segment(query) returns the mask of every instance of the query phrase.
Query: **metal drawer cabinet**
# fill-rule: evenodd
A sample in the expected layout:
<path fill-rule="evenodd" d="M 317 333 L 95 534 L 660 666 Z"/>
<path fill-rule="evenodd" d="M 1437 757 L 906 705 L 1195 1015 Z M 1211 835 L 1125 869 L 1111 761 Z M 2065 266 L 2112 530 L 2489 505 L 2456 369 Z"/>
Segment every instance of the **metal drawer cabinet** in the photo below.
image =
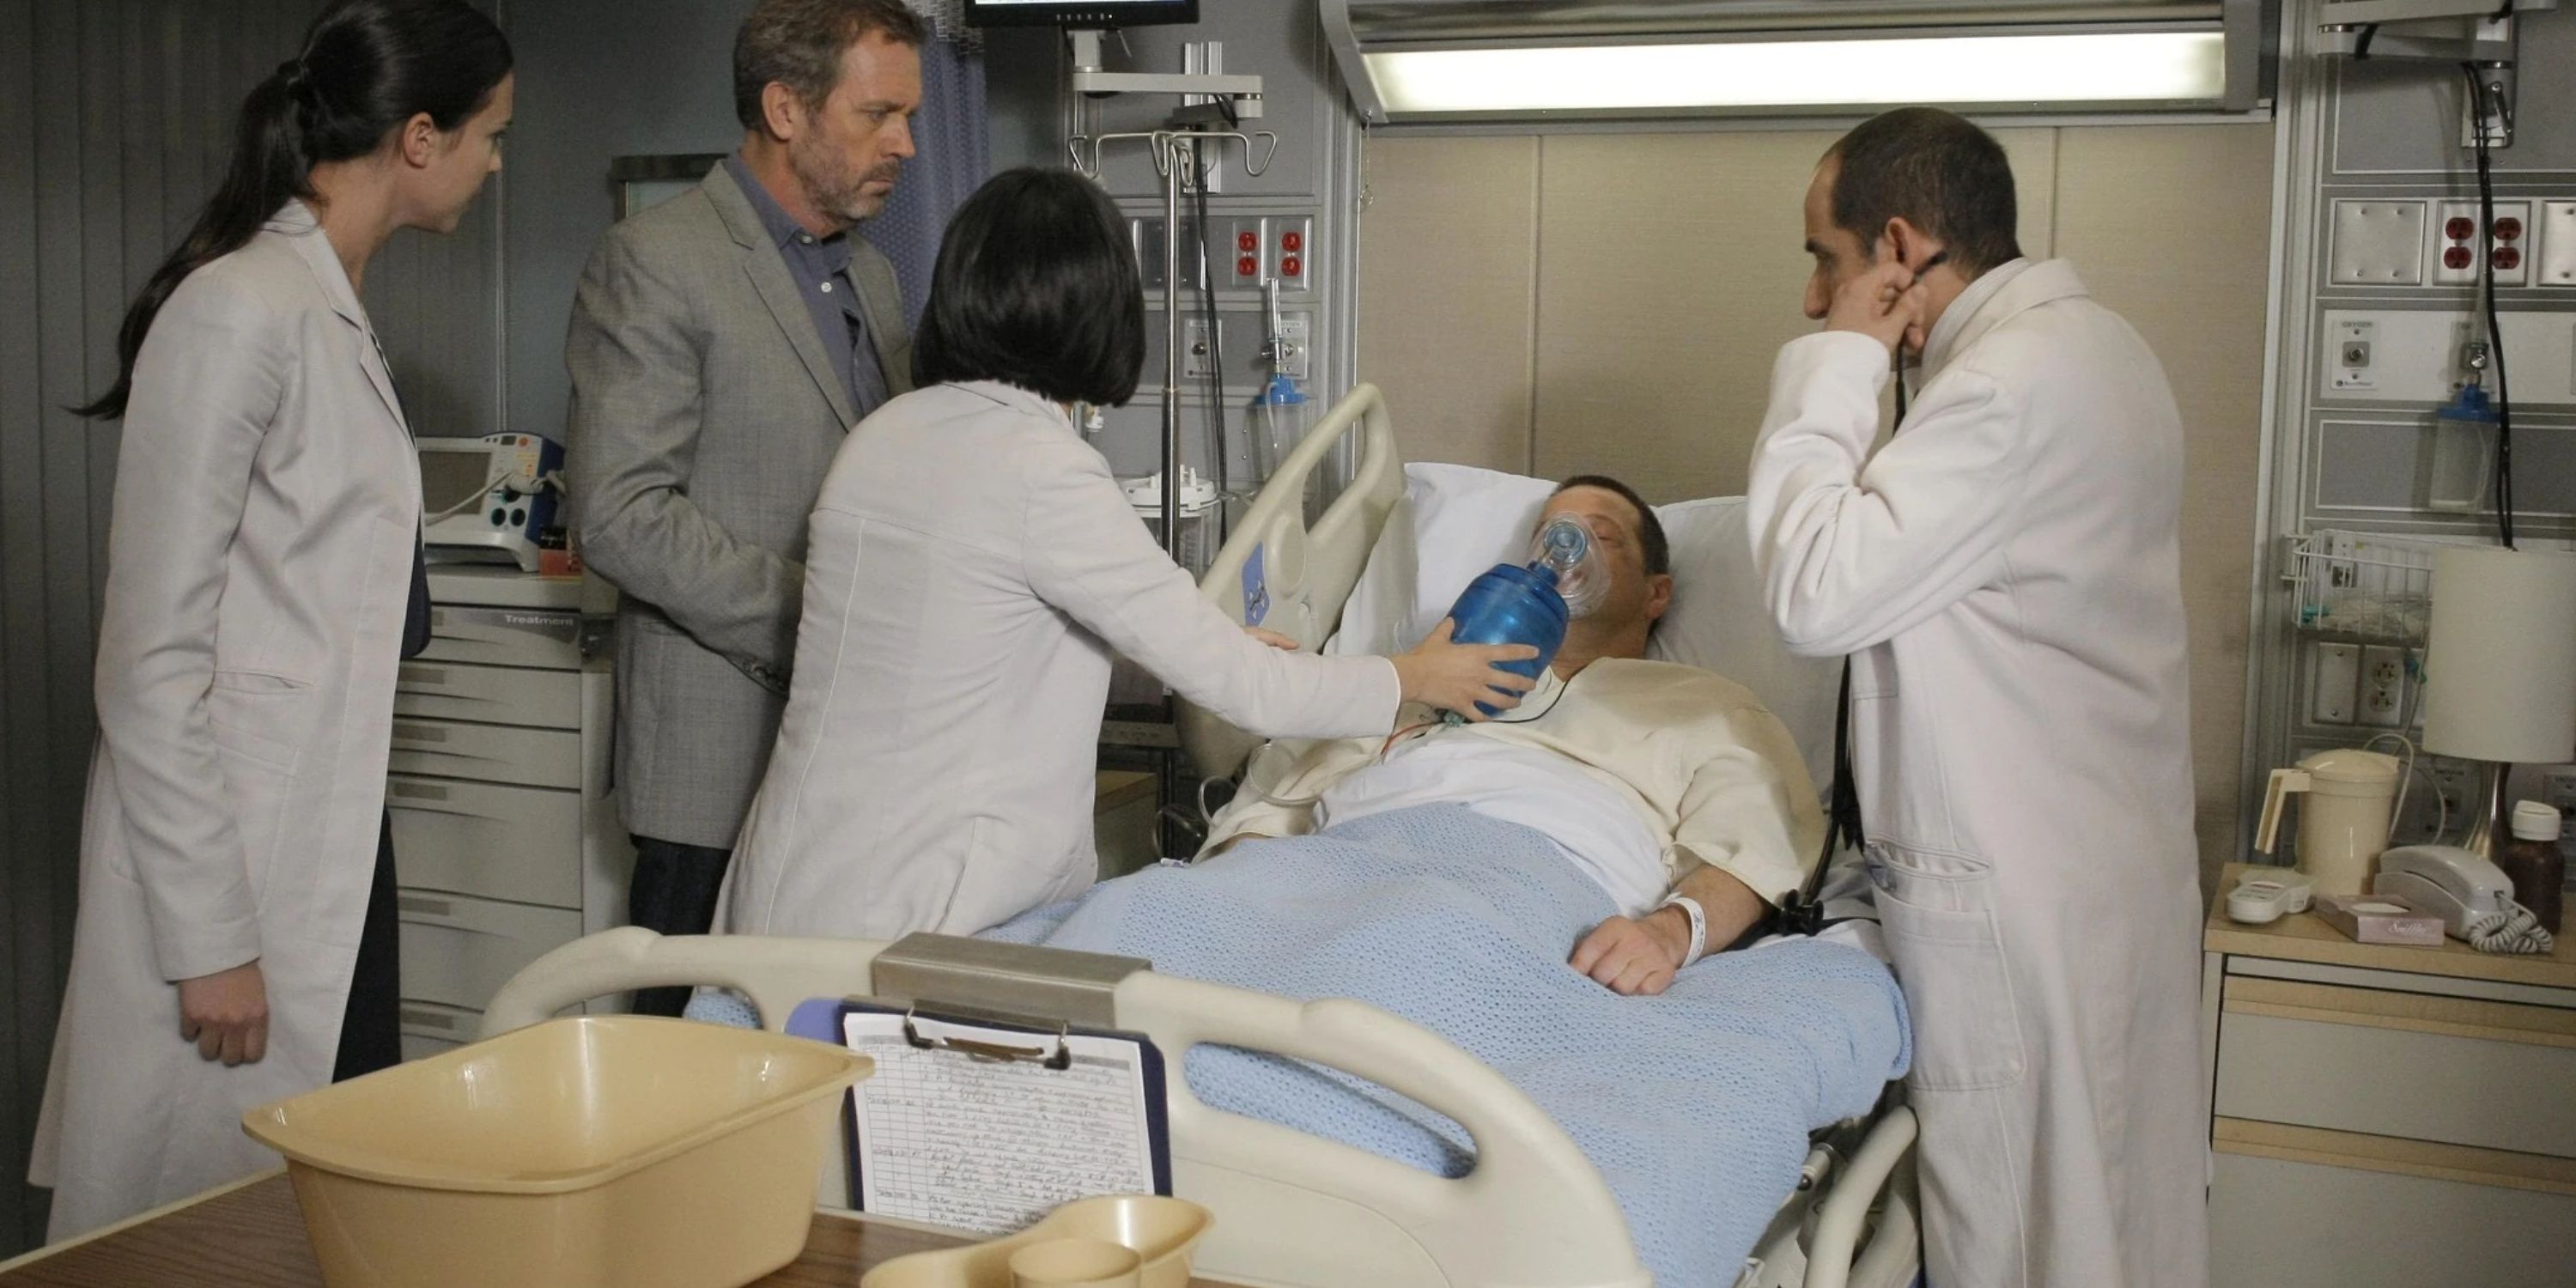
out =
<path fill-rule="evenodd" d="M 402 992 L 405 1002 L 426 1002 L 477 1011 L 515 974 L 541 956 L 583 934 L 580 912 L 408 890 L 399 895 Z"/>
<path fill-rule="evenodd" d="M 398 676 L 395 716 L 577 730 L 581 723 L 581 681 L 578 672 L 417 661 L 404 662 Z"/>
<path fill-rule="evenodd" d="M 393 723 L 389 769 L 392 774 L 471 779 L 515 785 L 574 790 L 582 786 L 581 734 L 571 729 L 538 729 L 435 720 L 399 719 Z"/>
<path fill-rule="evenodd" d="M 388 804 L 400 883 L 407 888 L 474 896 L 578 910 L 584 905 L 580 865 L 565 861 L 565 856 L 580 853 L 583 803 L 576 792 L 455 780 L 394 776 L 388 783 Z"/>

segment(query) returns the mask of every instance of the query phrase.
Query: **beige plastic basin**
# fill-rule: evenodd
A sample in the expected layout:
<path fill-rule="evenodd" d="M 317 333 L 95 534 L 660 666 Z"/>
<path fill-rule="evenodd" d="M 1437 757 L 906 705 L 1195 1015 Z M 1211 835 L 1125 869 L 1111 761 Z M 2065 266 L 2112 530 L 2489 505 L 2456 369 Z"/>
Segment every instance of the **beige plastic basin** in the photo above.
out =
<path fill-rule="evenodd" d="M 807 1239 L 816 1176 L 844 1090 L 873 1070 L 870 1059 L 808 1039 L 652 1017 L 606 1016 L 556 1020 L 246 1112 L 245 1131 L 285 1155 L 315 1254 L 330 1288 L 402 1288 L 459 1285 L 547 1285 L 559 1288 L 711 1288 L 744 1284 L 794 1260 Z"/>
<path fill-rule="evenodd" d="M 1026 1230 L 993 1241 L 899 1258 L 881 1265 L 860 1279 L 860 1288 L 1012 1288 L 1011 1254 L 1022 1246 L 1039 1240 L 1072 1238 L 1106 1240 L 1136 1251 L 1142 1260 L 1141 1288 L 1187 1288 L 1192 1250 L 1213 1223 L 1212 1213 L 1200 1205 L 1179 1199 L 1147 1195 L 1118 1195 L 1083 1199 L 1066 1204 Z"/>

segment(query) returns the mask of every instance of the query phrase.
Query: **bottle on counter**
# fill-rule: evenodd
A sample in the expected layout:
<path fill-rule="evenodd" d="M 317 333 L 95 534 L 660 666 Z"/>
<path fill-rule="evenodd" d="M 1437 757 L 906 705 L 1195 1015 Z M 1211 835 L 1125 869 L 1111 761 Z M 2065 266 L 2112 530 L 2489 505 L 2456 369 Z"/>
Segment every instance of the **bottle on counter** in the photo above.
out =
<path fill-rule="evenodd" d="M 2512 883 L 2515 900 L 2533 913 L 2541 926 L 2555 935 L 2560 929 L 2565 860 L 2559 844 L 2561 817 L 2559 810 L 2541 802 L 2526 800 L 2515 803 L 2510 816 L 2511 841 L 2496 855 L 2496 863 Z"/>

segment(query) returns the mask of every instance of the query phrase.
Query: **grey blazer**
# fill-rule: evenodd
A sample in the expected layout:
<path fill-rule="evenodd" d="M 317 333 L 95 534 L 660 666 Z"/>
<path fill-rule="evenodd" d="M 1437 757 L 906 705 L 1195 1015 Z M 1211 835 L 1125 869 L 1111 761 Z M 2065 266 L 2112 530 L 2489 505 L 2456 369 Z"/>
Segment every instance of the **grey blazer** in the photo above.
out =
<path fill-rule="evenodd" d="M 623 822 L 632 833 L 691 845 L 731 848 L 768 759 L 784 703 L 799 616 L 808 518 L 826 471 L 855 416 L 793 280 L 749 200 L 722 166 L 694 190 L 615 225 L 603 239 L 580 280 L 565 350 L 573 390 L 568 427 L 570 506 L 584 561 L 622 592 L 617 627 L 616 769 Z M 891 263 L 860 239 L 851 266 L 890 394 L 910 389 L 910 344 Z"/>

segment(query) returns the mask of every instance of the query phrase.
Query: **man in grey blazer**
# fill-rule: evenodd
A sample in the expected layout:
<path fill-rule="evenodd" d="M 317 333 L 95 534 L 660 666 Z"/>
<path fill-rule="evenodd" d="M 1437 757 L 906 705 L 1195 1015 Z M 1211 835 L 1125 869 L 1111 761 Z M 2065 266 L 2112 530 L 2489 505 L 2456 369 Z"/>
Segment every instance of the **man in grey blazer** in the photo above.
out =
<path fill-rule="evenodd" d="M 919 104 L 922 21 L 900 0 L 765 0 L 744 22 L 734 52 L 735 101 L 745 140 L 698 188 L 616 225 L 604 238 L 580 280 L 565 352 L 573 388 L 568 437 L 572 512 L 585 562 L 618 588 L 616 770 L 624 822 L 637 846 L 629 919 L 664 934 L 707 931 L 732 847 L 771 750 L 788 686 L 800 609 L 807 520 L 827 468 L 850 426 L 909 385 L 910 348 L 892 264 L 854 229 L 881 208 L 912 145 L 908 121 Z M 678 1015 L 685 989 L 639 993 L 637 1010 Z"/>

